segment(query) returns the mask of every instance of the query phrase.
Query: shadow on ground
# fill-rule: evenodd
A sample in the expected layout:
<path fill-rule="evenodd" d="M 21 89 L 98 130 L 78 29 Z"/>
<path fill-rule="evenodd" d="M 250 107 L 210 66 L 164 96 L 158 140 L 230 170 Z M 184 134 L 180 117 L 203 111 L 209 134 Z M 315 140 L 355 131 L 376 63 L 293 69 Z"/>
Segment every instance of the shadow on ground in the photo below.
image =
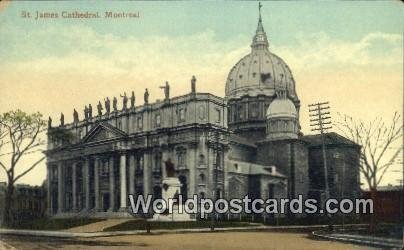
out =
<path fill-rule="evenodd" d="M 81 246 L 124 246 L 145 247 L 149 245 L 144 243 L 120 242 L 116 242 L 104 241 L 99 238 L 95 240 L 87 240 L 76 238 L 69 239 L 67 238 L 61 238 L 39 237 L 28 237 L 14 236 L 8 235 L 6 236 L 2 236 L 2 240 L 12 245 L 18 245 L 18 243 L 24 243 L 35 242 L 35 244 L 43 244 L 48 246 L 53 249 L 61 245 L 68 246 L 80 245 Z"/>

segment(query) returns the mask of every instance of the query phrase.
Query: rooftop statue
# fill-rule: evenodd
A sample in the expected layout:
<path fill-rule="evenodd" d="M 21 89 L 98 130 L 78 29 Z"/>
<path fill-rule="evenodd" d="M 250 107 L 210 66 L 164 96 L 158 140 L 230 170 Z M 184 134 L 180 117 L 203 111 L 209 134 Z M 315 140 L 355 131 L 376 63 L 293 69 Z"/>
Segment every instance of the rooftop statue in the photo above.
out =
<path fill-rule="evenodd" d="M 115 113 L 117 110 L 117 99 L 115 96 L 113 99 L 113 109 Z"/>
<path fill-rule="evenodd" d="M 102 112 L 103 108 L 100 101 L 99 102 L 97 106 L 98 116 L 102 116 Z"/>
<path fill-rule="evenodd" d="M 77 111 L 75 110 L 77 109 L 74 109 L 73 114 L 73 119 L 74 123 L 78 123 L 79 121 L 79 116 Z"/>
<path fill-rule="evenodd" d="M 121 95 L 119 96 L 123 98 L 123 105 L 122 109 L 125 110 L 127 109 L 127 106 L 128 98 L 126 94 L 126 92 L 124 92 L 124 95 Z"/>
<path fill-rule="evenodd" d="M 168 83 L 168 81 L 166 81 L 164 86 L 160 86 L 161 89 L 164 89 L 165 99 L 166 100 L 170 99 L 169 98 L 170 91 L 170 87 Z"/>
<path fill-rule="evenodd" d="M 108 97 L 105 99 L 104 98 L 104 102 L 107 115 L 108 114 L 110 113 L 110 101 Z"/>
<path fill-rule="evenodd" d="M 147 87 L 144 94 L 144 103 L 147 104 L 148 104 L 149 98 L 149 93 Z"/>
<path fill-rule="evenodd" d="M 131 107 L 132 109 L 135 108 L 135 95 L 133 90 L 132 93 L 130 100 L 131 102 Z"/>

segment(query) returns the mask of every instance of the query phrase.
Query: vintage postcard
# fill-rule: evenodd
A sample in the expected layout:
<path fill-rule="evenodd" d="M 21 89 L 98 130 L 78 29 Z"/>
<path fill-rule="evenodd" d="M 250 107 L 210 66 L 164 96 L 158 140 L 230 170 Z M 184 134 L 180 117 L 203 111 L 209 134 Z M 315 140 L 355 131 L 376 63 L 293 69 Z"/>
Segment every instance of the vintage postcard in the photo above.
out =
<path fill-rule="evenodd" d="M 0 1 L 0 249 L 402 249 L 404 232 L 403 99 L 403 49 L 404 7 L 402 1 L 385 1 L 56 1 Z"/>

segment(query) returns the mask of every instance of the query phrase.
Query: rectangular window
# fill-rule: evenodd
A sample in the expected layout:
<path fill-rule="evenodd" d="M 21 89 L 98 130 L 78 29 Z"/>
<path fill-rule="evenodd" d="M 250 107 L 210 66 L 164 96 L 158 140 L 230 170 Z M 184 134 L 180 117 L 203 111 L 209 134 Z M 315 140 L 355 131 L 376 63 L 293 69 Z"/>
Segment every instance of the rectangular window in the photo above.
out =
<path fill-rule="evenodd" d="M 161 123 L 161 118 L 160 114 L 157 114 L 155 117 L 155 125 L 156 127 L 160 127 Z"/>
<path fill-rule="evenodd" d="M 220 109 L 216 109 L 216 123 L 220 123 L 221 121 L 221 110 Z"/>
<path fill-rule="evenodd" d="M 137 127 L 138 129 L 142 129 L 143 126 L 142 117 L 138 117 L 137 120 Z"/>
<path fill-rule="evenodd" d="M 178 116 L 179 122 L 184 122 L 185 120 L 185 109 L 183 108 L 179 110 L 179 118 Z"/>
<path fill-rule="evenodd" d="M 186 150 L 184 149 L 180 149 L 182 150 L 177 151 L 177 160 L 178 168 L 181 169 L 185 169 L 186 167 Z"/>

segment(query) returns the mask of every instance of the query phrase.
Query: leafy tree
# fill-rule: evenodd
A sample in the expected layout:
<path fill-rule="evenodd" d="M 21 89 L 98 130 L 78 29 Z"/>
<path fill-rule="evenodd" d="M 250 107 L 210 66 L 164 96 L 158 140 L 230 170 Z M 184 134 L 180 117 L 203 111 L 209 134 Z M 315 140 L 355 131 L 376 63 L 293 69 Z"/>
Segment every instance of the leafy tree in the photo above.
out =
<path fill-rule="evenodd" d="M 9 160 L 5 161 L 0 159 L 0 166 L 5 172 L 7 179 L 7 186 L 4 198 L 3 224 L 6 226 L 12 225 L 13 221 L 12 210 L 12 206 L 14 190 L 14 185 L 19 179 L 27 174 L 35 168 L 41 162 L 46 158 L 42 156 L 34 162 L 23 168 L 22 164 L 19 164 L 23 156 L 40 150 L 39 147 L 45 143 L 40 137 L 41 133 L 46 130 L 46 123 L 42 118 L 42 114 L 38 113 L 28 114 L 20 110 L 15 110 L 0 115 L 0 151 L 6 147 L 11 148 L 11 152 L 0 154 L 3 156 L 9 156 Z"/>

